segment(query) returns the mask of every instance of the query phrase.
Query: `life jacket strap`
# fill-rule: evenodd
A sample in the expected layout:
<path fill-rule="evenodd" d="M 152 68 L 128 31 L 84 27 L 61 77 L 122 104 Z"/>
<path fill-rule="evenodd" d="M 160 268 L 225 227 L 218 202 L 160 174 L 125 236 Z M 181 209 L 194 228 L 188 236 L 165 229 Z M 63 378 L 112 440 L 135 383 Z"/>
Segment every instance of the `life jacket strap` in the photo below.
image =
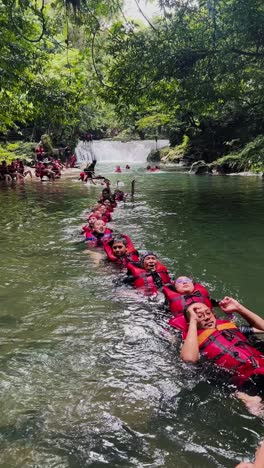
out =
<path fill-rule="evenodd" d="M 236 329 L 237 329 L 236 325 L 232 322 L 228 322 L 226 323 L 217 325 L 216 328 L 210 329 L 206 329 L 201 333 L 198 336 L 198 343 L 200 347 L 216 330 L 217 330 Z"/>

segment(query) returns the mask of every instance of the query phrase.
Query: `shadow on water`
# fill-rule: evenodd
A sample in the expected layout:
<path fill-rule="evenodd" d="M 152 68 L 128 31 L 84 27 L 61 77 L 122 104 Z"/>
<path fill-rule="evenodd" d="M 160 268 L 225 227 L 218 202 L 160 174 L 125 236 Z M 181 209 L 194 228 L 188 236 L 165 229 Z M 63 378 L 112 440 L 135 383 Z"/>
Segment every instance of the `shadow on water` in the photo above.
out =
<path fill-rule="evenodd" d="M 244 456 L 251 458 L 263 433 L 263 422 L 247 412 L 242 403 L 235 399 L 230 388 L 204 365 L 192 368 L 179 361 L 179 340 L 167 325 L 167 317 L 158 305 L 114 285 L 115 275 L 123 273 L 102 261 L 96 268 L 93 258 L 83 254 L 83 246 L 77 243 L 76 231 L 84 222 L 80 215 L 99 197 L 100 188 L 86 187 L 69 180 L 51 184 L 28 184 L 18 187 L 0 188 L 0 212 L 3 227 L 0 236 L 1 250 L 0 323 L 1 327 L 0 350 L 0 449 L 0 465 L 4 467 L 54 467 L 58 468 L 101 467 L 165 466 L 169 468 L 198 467 L 234 467 Z M 209 287 L 218 298 L 227 293 L 242 299 L 256 311 L 264 304 L 260 295 L 262 266 L 264 261 L 262 243 L 264 231 L 261 221 L 264 205 L 263 187 L 256 181 L 234 178 L 197 178 L 175 173 L 151 175 L 136 169 L 136 197 L 134 203 L 121 204 L 114 214 L 112 227 L 130 235 L 138 248 L 155 250 L 175 275 L 181 272 L 193 275 Z M 122 175 L 122 179 L 128 187 L 133 175 Z"/>

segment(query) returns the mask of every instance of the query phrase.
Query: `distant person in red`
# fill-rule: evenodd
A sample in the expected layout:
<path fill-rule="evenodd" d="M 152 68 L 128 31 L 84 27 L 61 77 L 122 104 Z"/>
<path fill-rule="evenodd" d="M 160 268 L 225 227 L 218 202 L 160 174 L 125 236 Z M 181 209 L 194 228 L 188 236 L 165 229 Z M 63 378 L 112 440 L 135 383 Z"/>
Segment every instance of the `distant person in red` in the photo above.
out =
<path fill-rule="evenodd" d="M 7 167 L 8 173 L 12 179 L 13 180 L 15 179 L 17 172 L 17 166 L 15 161 L 12 161 Z"/>
<path fill-rule="evenodd" d="M 117 173 L 121 173 L 122 171 L 120 166 L 118 166 L 120 165 L 116 166 L 115 172 Z"/>
<path fill-rule="evenodd" d="M 75 166 L 75 162 L 76 164 L 77 159 L 75 154 L 74 153 L 71 157 L 70 164 L 70 168 L 74 168 Z"/>
<path fill-rule="evenodd" d="M 118 189 L 117 188 L 114 192 L 114 197 L 115 201 L 119 202 L 124 200 L 124 196 L 125 196 L 124 192 Z"/>
<path fill-rule="evenodd" d="M 46 177 L 50 180 L 55 180 L 55 176 L 54 172 L 50 169 L 48 162 L 41 163 L 43 162 L 38 162 L 35 167 L 35 173 L 36 177 L 39 177 L 42 182 L 44 176 Z"/>
<path fill-rule="evenodd" d="M 21 160 L 17 159 L 17 180 L 22 179 L 23 179 L 29 174 L 32 179 L 32 174 L 30 170 L 25 170 L 25 168 L 23 162 Z"/>
<path fill-rule="evenodd" d="M 54 172 L 55 176 L 55 178 L 60 178 L 61 176 L 61 166 L 58 161 L 54 159 L 52 162 L 51 166 L 51 170 Z"/>
<path fill-rule="evenodd" d="M 42 161 L 44 156 L 44 149 L 41 143 L 40 142 L 36 149 L 35 151 L 36 151 L 37 160 L 40 161 Z"/>

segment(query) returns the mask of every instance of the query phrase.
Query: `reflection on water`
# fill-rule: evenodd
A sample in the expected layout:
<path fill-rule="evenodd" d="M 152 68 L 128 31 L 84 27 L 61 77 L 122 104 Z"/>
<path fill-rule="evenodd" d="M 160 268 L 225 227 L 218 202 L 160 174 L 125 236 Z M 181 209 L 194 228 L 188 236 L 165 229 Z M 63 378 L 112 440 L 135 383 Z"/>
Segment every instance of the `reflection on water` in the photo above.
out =
<path fill-rule="evenodd" d="M 79 217 L 98 197 L 100 188 L 83 186 L 68 180 L 51 184 L 29 183 L 15 187 L 0 187 L 1 245 L 0 378 L 1 397 L 0 436 L 0 465 L 4 467 L 48 467 L 73 468 L 91 466 L 150 467 L 233 467 L 244 455 L 252 458 L 257 442 L 263 433 L 262 421 L 250 415 L 215 375 L 200 367 L 190 368 L 178 360 L 178 343 L 172 345 L 165 317 L 159 307 L 114 287 L 115 268 L 103 262 L 96 269 L 92 258 L 83 254 L 81 245 L 76 244 L 78 228 L 84 221 Z M 113 227 L 132 236 L 138 248 L 154 249 L 174 273 L 192 275 L 211 289 L 216 298 L 228 293 L 242 300 L 260 314 L 263 303 L 261 288 L 264 255 L 262 246 L 264 230 L 262 221 L 264 204 L 263 182 L 258 178 L 198 177 L 175 173 L 145 174 L 139 167 L 136 171 L 136 201 L 119 207 L 114 214 Z M 122 175 L 126 187 L 133 174 Z"/>

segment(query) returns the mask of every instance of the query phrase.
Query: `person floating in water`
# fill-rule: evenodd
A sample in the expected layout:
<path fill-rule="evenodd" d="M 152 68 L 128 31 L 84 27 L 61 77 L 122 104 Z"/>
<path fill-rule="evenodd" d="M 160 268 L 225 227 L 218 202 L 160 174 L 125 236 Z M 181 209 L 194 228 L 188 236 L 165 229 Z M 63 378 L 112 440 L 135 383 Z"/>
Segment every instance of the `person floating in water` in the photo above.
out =
<path fill-rule="evenodd" d="M 140 263 L 138 264 L 129 263 L 127 266 L 128 270 L 127 275 L 123 281 L 126 284 L 131 284 L 135 288 L 140 290 L 145 295 L 150 296 L 158 293 L 159 290 L 166 284 L 171 283 L 171 279 L 168 272 L 167 268 L 157 260 L 157 255 L 152 252 L 148 251 L 141 256 Z"/>
<path fill-rule="evenodd" d="M 191 278 L 185 276 L 181 276 L 176 279 L 174 283 L 163 287 L 162 291 L 165 295 L 167 306 L 169 310 L 172 314 L 176 316 L 184 313 L 184 311 L 191 303 L 196 302 L 200 302 L 205 303 L 208 307 L 212 308 L 213 304 L 216 305 L 216 301 L 211 301 L 208 290 L 202 285 L 193 281 Z"/>
<path fill-rule="evenodd" d="M 191 363 L 198 363 L 201 355 L 218 367 L 229 372 L 231 378 L 230 382 L 234 384 L 238 388 L 237 396 L 242 399 L 250 411 L 254 411 L 258 403 L 260 403 L 264 396 L 264 355 L 253 346 L 249 342 L 247 337 L 253 334 L 264 332 L 264 319 L 249 310 L 233 298 L 225 297 L 219 304 L 222 310 L 226 313 L 232 313 L 236 312 L 248 322 L 250 326 L 236 326 L 235 323 L 229 320 L 222 320 L 217 318 L 213 310 L 205 304 L 201 303 L 194 303 L 189 306 L 185 313 L 185 326 L 181 317 L 175 318 L 170 320 L 169 324 L 183 331 L 184 343 L 181 350 L 181 357 L 183 361 Z"/>
<path fill-rule="evenodd" d="M 130 238 L 126 235 L 122 234 L 115 235 L 111 240 L 104 243 L 104 249 L 106 254 L 109 261 L 114 262 L 119 265 L 126 266 L 129 264 L 127 263 L 139 262 L 139 255 L 134 246 Z"/>
<path fill-rule="evenodd" d="M 103 220 L 99 219 L 94 222 L 93 229 L 92 231 L 85 232 L 85 242 L 89 248 L 94 248 L 103 247 L 103 243 L 108 240 L 112 238 L 113 236 L 112 230 L 106 227 L 106 223 Z"/>

